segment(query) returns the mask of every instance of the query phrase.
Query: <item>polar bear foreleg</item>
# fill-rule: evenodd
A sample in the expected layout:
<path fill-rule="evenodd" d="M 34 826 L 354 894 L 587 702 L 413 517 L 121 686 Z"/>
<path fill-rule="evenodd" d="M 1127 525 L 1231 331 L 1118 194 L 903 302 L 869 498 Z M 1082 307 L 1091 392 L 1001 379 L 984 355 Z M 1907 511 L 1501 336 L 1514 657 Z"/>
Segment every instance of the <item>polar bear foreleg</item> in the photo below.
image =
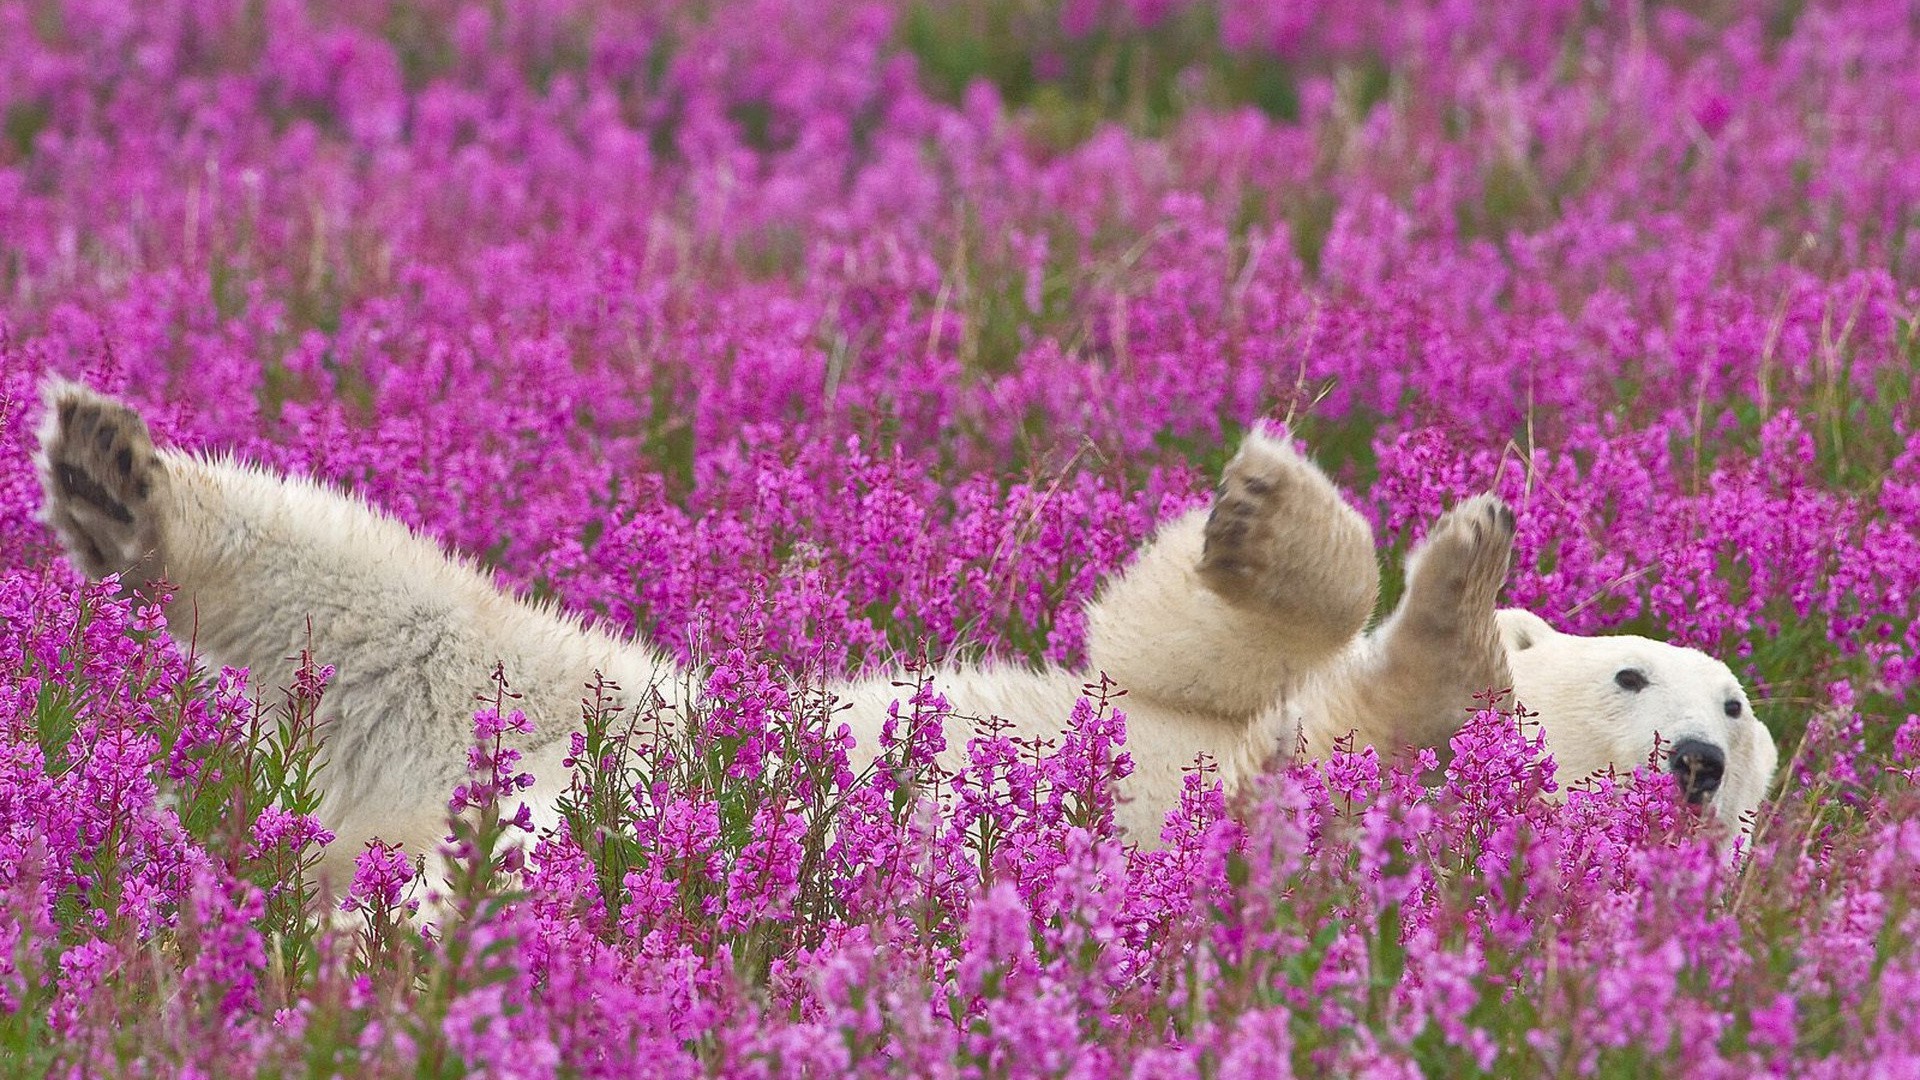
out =
<path fill-rule="evenodd" d="M 1226 717 L 1250 717 L 1266 708 L 1307 673 L 1344 648 L 1362 631 L 1375 606 L 1379 580 L 1371 530 L 1322 471 L 1282 439 L 1254 429 L 1224 471 L 1214 505 L 1168 524 L 1088 611 L 1090 664 L 1130 691 L 1178 707 Z"/>
<path fill-rule="evenodd" d="M 1351 685 L 1356 699 L 1340 710 L 1357 721 L 1356 741 L 1388 752 L 1405 747 L 1442 748 L 1474 708 L 1477 695 L 1510 688 L 1512 683 L 1494 614 L 1497 596 L 1509 569 L 1515 522 L 1513 513 L 1501 499 L 1488 493 L 1465 501 L 1442 516 L 1408 560 L 1406 592 L 1394 613 L 1372 636 L 1365 676 Z"/>

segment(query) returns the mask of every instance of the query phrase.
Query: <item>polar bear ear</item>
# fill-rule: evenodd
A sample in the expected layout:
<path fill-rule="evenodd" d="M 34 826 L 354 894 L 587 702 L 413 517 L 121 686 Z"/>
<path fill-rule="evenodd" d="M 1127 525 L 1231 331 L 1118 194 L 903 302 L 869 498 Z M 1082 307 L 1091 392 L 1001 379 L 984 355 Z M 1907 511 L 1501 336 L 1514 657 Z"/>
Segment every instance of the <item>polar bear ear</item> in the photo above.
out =
<path fill-rule="evenodd" d="M 1503 647 L 1511 654 L 1529 649 L 1558 633 L 1545 620 L 1530 612 L 1522 609 L 1500 609 L 1495 617 Z"/>

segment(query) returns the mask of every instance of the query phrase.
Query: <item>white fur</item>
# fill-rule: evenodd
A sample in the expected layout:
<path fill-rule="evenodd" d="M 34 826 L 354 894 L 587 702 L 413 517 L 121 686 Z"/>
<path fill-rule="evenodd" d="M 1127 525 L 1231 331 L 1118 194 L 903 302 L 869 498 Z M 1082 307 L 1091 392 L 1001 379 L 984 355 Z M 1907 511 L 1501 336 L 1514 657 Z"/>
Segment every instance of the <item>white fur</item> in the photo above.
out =
<path fill-rule="evenodd" d="M 1510 608 L 1497 614 L 1521 706 L 1537 709 L 1561 787 L 1611 768 L 1623 773 L 1639 765 L 1655 764 L 1656 744 L 1667 749 L 1691 739 L 1720 748 L 1727 757 L 1725 778 L 1711 802 L 1717 817 L 1736 829 L 1760 805 L 1777 767 L 1778 751 L 1770 732 L 1757 718 L 1737 677 L 1724 663 L 1700 651 L 1632 635 L 1589 637 L 1560 633 L 1531 612 Z M 1648 684 L 1637 692 L 1620 687 L 1614 676 L 1627 668 L 1644 674 Z"/>
<path fill-rule="evenodd" d="M 1696 652 L 1639 639 L 1560 636 L 1527 613 L 1493 614 L 1511 547 L 1513 515 L 1491 495 L 1470 500 L 1443 516 L 1409 560 L 1406 596 L 1385 623 L 1366 633 L 1379 588 L 1372 533 L 1324 475 L 1283 440 L 1255 431 L 1226 470 L 1215 506 L 1169 522 L 1089 609 L 1091 666 L 1082 671 L 969 668 L 936 672 L 934 684 L 961 716 L 1005 718 L 1019 736 L 1057 737 L 1083 687 L 1103 672 L 1122 685 L 1135 773 L 1122 785 L 1121 826 L 1150 845 L 1198 754 L 1217 762 L 1229 787 L 1301 748 L 1319 757 L 1350 731 L 1359 745 L 1443 747 L 1482 691 L 1518 683 L 1518 697 L 1537 711 L 1564 774 L 1645 762 L 1654 733 L 1719 740 L 1731 762 L 1717 809 L 1731 824 L 1757 804 L 1774 771 L 1773 743 L 1759 722 L 1715 720 L 1714 707 L 1741 690 L 1723 664 Z M 153 449 L 138 414 L 76 385 L 49 379 L 39 461 L 51 521 L 89 572 L 165 578 L 175 588 L 168 625 L 206 660 L 275 678 L 304 647 L 339 669 L 321 704 L 331 724 L 321 817 L 339 836 L 322 874 L 339 885 L 364 841 L 376 835 L 431 853 L 444 830 L 447 794 L 463 777 L 472 714 L 499 663 L 536 728 L 526 758 L 538 782 L 528 794 L 540 825 L 554 824 L 569 731 L 578 728 L 582 696 L 598 672 L 625 689 L 626 702 L 658 692 L 667 718 L 683 715 L 693 680 L 653 647 L 597 631 L 566 615 L 501 593 L 485 575 L 358 498 L 324 485 L 225 460 Z M 855 767 L 872 761 L 889 704 L 905 696 L 890 676 L 836 686 L 856 740 Z M 1609 694 L 1616 665 L 1629 661 L 1655 673 L 1659 693 Z M 949 730 L 948 767 L 964 762 L 964 733 Z"/>

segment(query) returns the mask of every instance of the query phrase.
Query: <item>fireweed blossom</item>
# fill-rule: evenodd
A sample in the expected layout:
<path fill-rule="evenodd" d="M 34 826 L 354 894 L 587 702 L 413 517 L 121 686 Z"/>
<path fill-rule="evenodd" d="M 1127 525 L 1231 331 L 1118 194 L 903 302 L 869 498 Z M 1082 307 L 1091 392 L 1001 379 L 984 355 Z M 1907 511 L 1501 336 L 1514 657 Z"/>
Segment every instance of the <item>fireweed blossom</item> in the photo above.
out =
<path fill-rule="evenodd" d="M 1155 0 L 634 3 L 108 4 L 0 5 L 0 671 L 0 1056 L 23 1074 L 685 1075 L 1904 1074 L 1920 1068 L 1919 811 L 1920 420 L 1913 405 L 1920 275 L 1919 27 L 1894 0 L 1679 8 Z M 1158 523 L 1201 503 L 1224 450 L 1265 413 L 1288 417 L 1397 555 L 1454 499 L 1492 488 L 1519 511 L 1507 601 L 1575 632 L 1639 631 L 1714 653 L 1744 677 L 1788 764 L 1751 840 L 1727 849 L 1657 775 L 1557 776 L 1525 716 L 1497 697 L 1426 758 L 1356 747 L 1316 766 L 1282 761 L 1231 806 L 1202 760 L 1151 851 L 1114 832 L 1112 781 L 1127 771 L 1126 699 L 1092 685 L 1055 740 L 1025 744 L 904 684 L 882 767 L 856 772 L 822 681 L 889 663 L 1078 661 L 1084 602 Z M 654 717 L 582 708 L 572 750 L 563 828 L 523 835 L 521 725 L 508 698 L 478 703 L 470 773 L 450 799 L 445 851 L 369 846 L 334 904 L 313 895 L 330 657 L 292 655 L 281 671 L 205 671 L 192 656 L 190 616 L 79 581 L 40 522 L 29 452 L 43 373 L 73 374 L 139 402 L 162 438 L 340 482 L 525 589 L 699 663 L 697 733 L 663 738 Z M 416 873 L 428 856 L 454 868 L 443 896 Z M 967 746 L 965 769 L 934 768 L 941 746 Z"/>

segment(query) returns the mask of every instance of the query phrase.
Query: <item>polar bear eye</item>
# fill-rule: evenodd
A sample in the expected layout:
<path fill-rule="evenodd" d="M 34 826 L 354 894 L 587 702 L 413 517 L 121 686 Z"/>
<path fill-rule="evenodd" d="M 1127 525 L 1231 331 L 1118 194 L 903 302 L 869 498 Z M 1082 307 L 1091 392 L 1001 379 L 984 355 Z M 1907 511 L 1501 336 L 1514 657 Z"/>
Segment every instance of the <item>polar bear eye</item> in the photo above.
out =
<path fill-rule="evenodd" d="M 1736 699 L 1730 699 L 1725 702 L 1724 709 L 1725 715 L 1731 718 L 1738 718 L 1742 715 L 1743 709 L 1742 703 Z"/>
<path fill-rule="evenodd" d="M 1649 680 L 1643 672 L 1637 669 L 1628 668 L 1620 670 L 1616 675 L 1614 680 L 1618 686 L 1628 691 L 1637 692 L 1646 688 L 1649 684 Z"/>

